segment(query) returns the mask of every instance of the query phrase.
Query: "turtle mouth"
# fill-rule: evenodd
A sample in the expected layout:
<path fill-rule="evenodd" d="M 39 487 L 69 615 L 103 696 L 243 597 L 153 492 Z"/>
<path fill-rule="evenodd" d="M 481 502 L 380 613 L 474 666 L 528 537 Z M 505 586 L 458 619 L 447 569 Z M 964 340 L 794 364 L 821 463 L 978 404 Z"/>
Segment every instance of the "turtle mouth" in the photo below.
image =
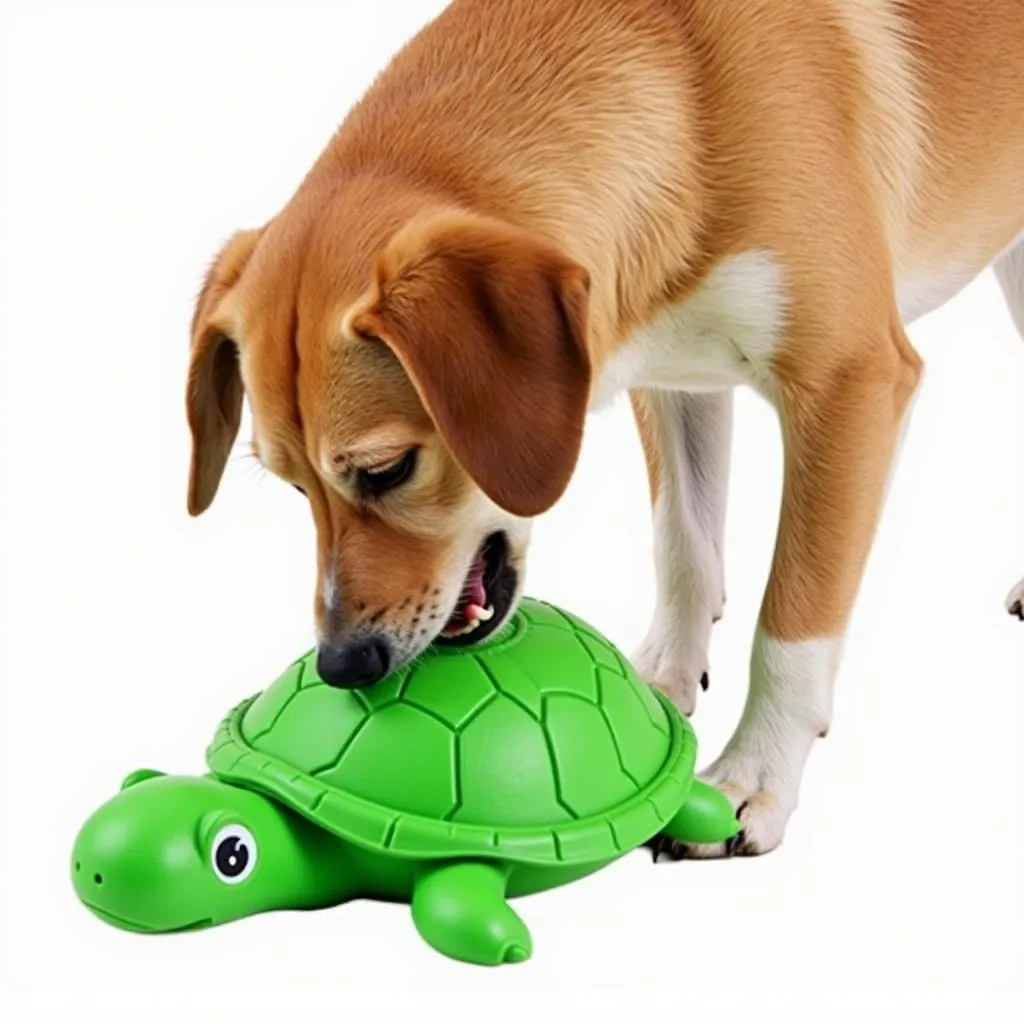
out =
<path fill-rule="evenodd" d="M 120 928 L 140 933 L 157 934 L 165 934 L 197 930 L 213 925 L 212 918 L 201 919 L 184 925 L 167 928 L 157 928 L 117 915 L 94 904 L 83 901 L 88 909 L 95 915 L 107 923 Z"/>
<path fill-rule="evenodd" d="M 486 538 L 476 553 L 467 572 L 451 615 L 435 642 L 448 646 L 464 646 L 477 643 L 489 636 L 504 622 L 511 608 L 517 586 L 517 571 L 509 562 L 509 547 L 506 535 L 497 531 Z"/>

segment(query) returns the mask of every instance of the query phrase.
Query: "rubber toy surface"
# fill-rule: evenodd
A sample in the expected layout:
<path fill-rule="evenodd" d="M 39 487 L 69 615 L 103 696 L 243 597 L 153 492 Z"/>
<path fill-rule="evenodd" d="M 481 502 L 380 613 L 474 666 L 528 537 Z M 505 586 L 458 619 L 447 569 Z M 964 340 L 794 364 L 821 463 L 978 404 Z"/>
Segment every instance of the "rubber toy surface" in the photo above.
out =
<path fill-rule="evenodd" d="M 491 965 L 526 960 L 532 952 L 531 934 L 506 900 L 565 884 L 594 872 L 659 834 L 684 842 L 726 841 L 739 829 L 725 796 L 694 779 L 696 741 L 689 722 L 636 676 L 626 659 L 592 628 L 554 607 L 527 599 L 504 630 L 475 648 L 432 648 L 421 659 L 370 688 L 349 690 L 330 688 L 316 676 L 314 652 L 304 655 L 264 692 L 240 704 L 223 721 L 206 753 L 210 775 L 186 778 L 142 769 L 126 778 L 120 793 L 99 809 L 82 828 L 72 853 L 72 877 L 78 896 L 96 915 L 115 926 L 141 932 L 180 931 L 218 924 L 263 911 L 333 906 L 354 898 L 408 902 L 419 934 L 435 949 L 458 960 Z"/>

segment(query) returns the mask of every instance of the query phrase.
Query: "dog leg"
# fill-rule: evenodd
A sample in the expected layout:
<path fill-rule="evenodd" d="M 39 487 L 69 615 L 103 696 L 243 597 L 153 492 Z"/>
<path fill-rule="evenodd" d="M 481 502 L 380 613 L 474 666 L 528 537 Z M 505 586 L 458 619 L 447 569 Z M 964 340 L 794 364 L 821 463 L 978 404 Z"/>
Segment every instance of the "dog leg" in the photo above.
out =
<path fill-rule="evenodd" d="M 657 590 L 657 605 L 648 635 L 633 658 L 642 677 L 666 693 L 686 715 L 694 711 L 698 687 L 708 687 L 708 652 L 712 623 L 721 617 L 724 602 L 723 539 L 732 419 L 732 391 L 694 394 L 646 389 L 630 394 L 646 455 L 653 507 Z"/>
<path fill-rule="evenodd" d="M 736 806 L 743 830 L 736 843 L 692 848 L 688 856 L 721 856 L 728 853 L 760 854 L 777 847 L 794 808 L 805 763 L 815 738 L 824 736 L 830 724 L 833 688 L 846 623 L 870 548 L 906 410 L 921 375 L 922 363 L 907 341 L 895 312 L 880 325 L 877 312 L 860 308 L 845 323 L 876 323 L 872 336 L 842 339 L 843 326 L 833 319 L 835 347 L 826 349 L 805 338 L 799 345 L 802 359 L 779 361 L 777 402 L 783 429 L 785 452 L 784 496 L 773 565 L 753 646 L 750 688 L 741 721 L 722 754 L 703 775 L 706 781 L 721 788 Z"/>
<path fill-rule="evenodd" d="M 1002 288 L 1013 320 L 1022 338 L 1024 338 L 1024 238 L 999 258 L 994 267 L 995 274 Z M 1006 602 L 1008 612 L 1024 621 L 1024 579 L 1011 590 Z"/>

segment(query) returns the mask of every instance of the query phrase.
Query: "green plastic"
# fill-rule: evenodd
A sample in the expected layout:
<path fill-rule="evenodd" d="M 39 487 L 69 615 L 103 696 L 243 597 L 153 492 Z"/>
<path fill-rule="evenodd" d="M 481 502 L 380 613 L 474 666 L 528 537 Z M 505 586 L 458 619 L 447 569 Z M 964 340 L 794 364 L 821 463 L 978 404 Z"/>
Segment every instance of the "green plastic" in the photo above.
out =
<path fill-rule="evenodd" d="M 506 899 L 563 885 L 597 870 L 659 833 L 681 842 L 725 842 L 740 828 L 725 796 L 694 779 L 696 741 L 690 724 L 670 703 L 644 684 L 619 652 L 592 628 L 553 606 L 527 599 L 499 635 L 476 648 L 433 648 L 417 661 L 367 690 L 340 690 L 325 685 L 315 672 L 315 652 L 304 654 L 266 691 L 238 705 L 221 724 L 207 752 L 209 777 L 168 776 L 145 768 L 126 777 L 121 792 L 92 815 L 76 839 L 72 876 L 79 896 L 95 914 L 118 927 L 147 932 L 177 931 L 218 924 L 267 910 L 328 907 L 359 897 L 410 903 L 419 934 L 438 951 L 460 960 L 490 965 L 525 960 L 532 952 L 531 936 Z"/>

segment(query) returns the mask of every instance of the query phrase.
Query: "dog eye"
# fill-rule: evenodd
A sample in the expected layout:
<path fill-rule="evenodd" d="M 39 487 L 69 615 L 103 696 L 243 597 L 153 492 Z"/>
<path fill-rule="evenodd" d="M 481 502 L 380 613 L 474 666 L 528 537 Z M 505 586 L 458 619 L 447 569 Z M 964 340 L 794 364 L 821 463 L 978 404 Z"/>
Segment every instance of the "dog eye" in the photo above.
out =
<path fill-rule="evenodd" d="M 357 474 L 357 480 L 360 491 L 365 494 L 374 497 L 400 486 L 409 480 L 416 468 L 418 453 L 417 449 L 410 449 L 400 460 L 380 469 L 360 469 Z"/>
<path fill-rule="evenodd" d="M 304 488 L 297 484 L 292 484 L 293 488 L 297 491 L 305 497 L 307 493 Z"/>

